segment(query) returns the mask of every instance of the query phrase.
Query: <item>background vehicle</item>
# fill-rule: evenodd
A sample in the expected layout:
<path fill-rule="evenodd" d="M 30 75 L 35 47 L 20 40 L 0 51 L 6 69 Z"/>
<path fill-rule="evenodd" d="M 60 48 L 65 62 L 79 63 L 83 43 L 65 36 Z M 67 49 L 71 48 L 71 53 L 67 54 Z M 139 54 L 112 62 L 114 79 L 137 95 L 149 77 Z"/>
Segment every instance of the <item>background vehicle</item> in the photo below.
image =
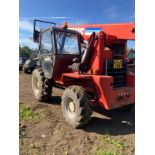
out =
<path fill-rule="evenodd" d="M 26 60 L 27 59 L 23 57 L 19 57 L 19 70 L 21 71 Z"/>
<path fill-rule="evenodd" d="M 67 122 L 76 128 L 84 126 L 89 122 L 92 113 L 90 105 L 99 105 L 108 110 L 132 104 L 135 102 L 134 79 L 134 75 L 127 72 L 127 65 L 126 58 L 127 50 L 126 48 L 127 40 L 134 39 L 134 23 L 120 24 L 95 24 L 71 26 L 67 29 L 67 25 L 61 28 L 55 26 L 55 23 L 50 23 L 54 25 L 54 26 L 48 28 L 40 31 L 36 30 L 36 23 L 45 21 L 34 20 L 34 32 L 33 39 L 40 44 L 39 49 L 39 61 L 37 68 L 33 71 L 32 82 L 32 87 L 35 98 L 40 101 L 44 101 L 50 98 L 52 91 L 52 87 L 57 87 L 65 89 L 62 98 L 62 108 L 63 114 Z M 81 46 L 85 41 L 89 41 L 85 50 L 82 54 Z"/>
<path fill-rule="evenodd" d="M 24 63 L 23 68 L 23 72 L 26 73 L 32 73 L 32 72 L 37 66 L 37 64 L 38 58 L 34 58 L 34 59 L 31 58 L 29 59 Z"/>
<path fill-rule="evenodd" d="M 32 72 L 37 66 L 38 57 L 38 53 L 36 52 L 32 52 L 31 56 L 30 57 L 25 63 L 23 67 L 23 72 L 26 73 L 32 73 Z"/>

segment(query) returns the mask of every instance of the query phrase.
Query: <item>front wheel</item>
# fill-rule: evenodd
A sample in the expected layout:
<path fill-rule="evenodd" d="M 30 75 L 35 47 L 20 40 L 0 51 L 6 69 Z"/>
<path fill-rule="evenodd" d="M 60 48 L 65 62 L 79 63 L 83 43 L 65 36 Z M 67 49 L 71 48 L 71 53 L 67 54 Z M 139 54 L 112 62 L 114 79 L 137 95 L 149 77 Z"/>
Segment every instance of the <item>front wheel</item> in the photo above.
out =
<path fill-rule="evenodd" d="M 72 87 L 68 87 L 64 92 L 62 98 L 62 103 L 61 101 L 63 114 L 67 122 L 75 128 L 79 128 L 85 126 L 90 121 L 92 112 L 89 103 L 89 99 L 87 97 L 86 93 L 82 87 L 78 86 L 70 86 Z"/>

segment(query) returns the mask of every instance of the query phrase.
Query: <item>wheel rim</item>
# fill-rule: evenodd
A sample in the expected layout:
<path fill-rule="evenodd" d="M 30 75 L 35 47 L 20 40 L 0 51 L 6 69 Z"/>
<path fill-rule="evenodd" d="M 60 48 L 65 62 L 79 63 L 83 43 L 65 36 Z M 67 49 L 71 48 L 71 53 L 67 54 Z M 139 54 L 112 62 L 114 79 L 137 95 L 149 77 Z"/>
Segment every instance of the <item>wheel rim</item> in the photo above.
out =
<path fill-rule="evenodd" d="M 70 112 L 74 113 L 73 112 L 75 113 L 75 106 L 74 102 L 70 102 L 69 104 L 69 108 Z"/>
<path fill-rule="evenodd" d="M 76 107 L 74 102 L 72 98 L 68 97 L 67 100 L 67 104 L 66 108 L 67 114 L 71 117 L 73 117 L 75 115 L 76 111 Z"/>
<path fill-rule="evenodd" d="M 33 84 L 35 91 L 37 91 L 38 93 L 39 88 L 40 84 L 39 86 L 39 81 L 37 77 L 35 76 L 33 79 Z"/>

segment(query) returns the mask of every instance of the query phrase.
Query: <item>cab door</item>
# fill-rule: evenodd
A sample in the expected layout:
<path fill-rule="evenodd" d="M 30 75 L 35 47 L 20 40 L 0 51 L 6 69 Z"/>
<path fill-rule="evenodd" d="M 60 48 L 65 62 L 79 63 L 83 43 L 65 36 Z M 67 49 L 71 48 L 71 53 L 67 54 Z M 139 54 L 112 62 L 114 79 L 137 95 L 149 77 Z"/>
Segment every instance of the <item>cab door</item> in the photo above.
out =
<path fill-rule="evenodd" d="M 73 64 L 73 58 L 77 58 L 79 61 L 80 63 L 81 57 L 81 49 L 79 41 L 79 36 L 78 34 L 73 32 L 69 30 L 65 30 L 59 29 L 54 31 L 55 36 L 55 40 L 56 52 L 54 65 L 52 77 L 55 79 L 61 79 L 61 77 L 63 73 L 68 73 L 73 71 L 67 67 Z"/>
<path fill-rule="evenodd" d="M 41 36 L 40 49 L 41 64 L 42 70 L 44 73 L 45 78 L 50 79 L 52 76 L 53 71 L 54 57 L 55 52 L 53 44 L 53 36 L 51 30 L 47 30 L 47 31 L 42 32 Z"/>

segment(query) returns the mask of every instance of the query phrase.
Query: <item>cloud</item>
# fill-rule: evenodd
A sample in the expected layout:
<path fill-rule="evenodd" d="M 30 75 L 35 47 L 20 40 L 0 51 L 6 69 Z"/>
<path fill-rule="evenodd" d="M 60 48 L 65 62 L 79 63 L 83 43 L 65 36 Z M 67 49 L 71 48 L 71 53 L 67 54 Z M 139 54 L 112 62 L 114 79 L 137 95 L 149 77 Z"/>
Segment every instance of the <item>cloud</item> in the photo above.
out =
<path fill-rule="evenodd" d="M 49 16 L 47 17 L 21 17 L 22 20 L 28 20 L 41 19 L 69 19 L 74 17 L 61 16 Z"/>
<path fill-rule="evenodd" d="M 22 37 L 24 38 L 20 38 L 19 44 L 22 46 L 26 46 L 25 45 L 30 47 L 33 48 L 38 48 L 38 44 L 34 42 L 33 41 L 33 40 L 27 37 Z"/>
<path fill-rule="evenodd" d="M 71 19 L 72 17 L 58 16 L 52 16 L 50 17 L 29 17 L 31 18 L 24 17 L 20 18 L 19 25 L 19 29 L 22 30 L 29 32 L 33 33 L 31 32 L 33 32 L 33 27 L 32 20 L 37 19 L 43 20 L 46 19 L 62 19 L 60 20 L 67 19 Z"/>
<path fill-rule="evenodd" d="M 21 20 L 23 21 L 19 21 L 19 29 L 30 32 L 32 33 L 33 29 L 33 27 L 32 23 L 26 20 Z"/>
<path fill-rule="evenodd" d="M 25 34 L 27 35 L 20 34 L 19 37 L 19 43 L 21 46 L 25 46 L 25 45 L 30 47 L 33 48 L 38 48 L 38 43 L 35 43 L 33 40 L 31 35 Z"/>
<path fill-rule="evenodd" d="M 21 38 L 20 37 L 20 42 L 19 40 L 20 44 L 27 43 L 32 43 L 32 41 L 28 38 L 23 38 L 25 37 Z"/>
<path fill-rule="evenodd" d="M 32 37 L 33 29 L 33 24 L 31 20 L 32 19 L 36 19 L 32 17 L 33 18 L 29 18 L 25 19 L 27 18 L 23 19 L 25 18 L 20 19 L 19 24 L 20 33 L 19 34 L 19 44 L 21 45 L 25 45 L 29 46 L 33 48 L 36 48 L 37 47 L 36 43 L 34 43 L 32 39 L 29 38 Z M 83 19 L 77 20 L 75 19 L 70 17 L 71 18 L 69 19 L 68 20 L 68 24 L 71 25 L 75 25 L 82 24 L 91 23 L 86 20 L 81 20 Z M 64 24 L 64 20 L 63 19 L 65 19 L 70 18 L 68 17 L 42 17 L 42 20 L 44 18 L 62 19 L 63 20 L 59 20 L 57 23 L 57 25 L 62 25 Z M 40 19 L 41 19 L 40 17 L 37 18 Z"/>

